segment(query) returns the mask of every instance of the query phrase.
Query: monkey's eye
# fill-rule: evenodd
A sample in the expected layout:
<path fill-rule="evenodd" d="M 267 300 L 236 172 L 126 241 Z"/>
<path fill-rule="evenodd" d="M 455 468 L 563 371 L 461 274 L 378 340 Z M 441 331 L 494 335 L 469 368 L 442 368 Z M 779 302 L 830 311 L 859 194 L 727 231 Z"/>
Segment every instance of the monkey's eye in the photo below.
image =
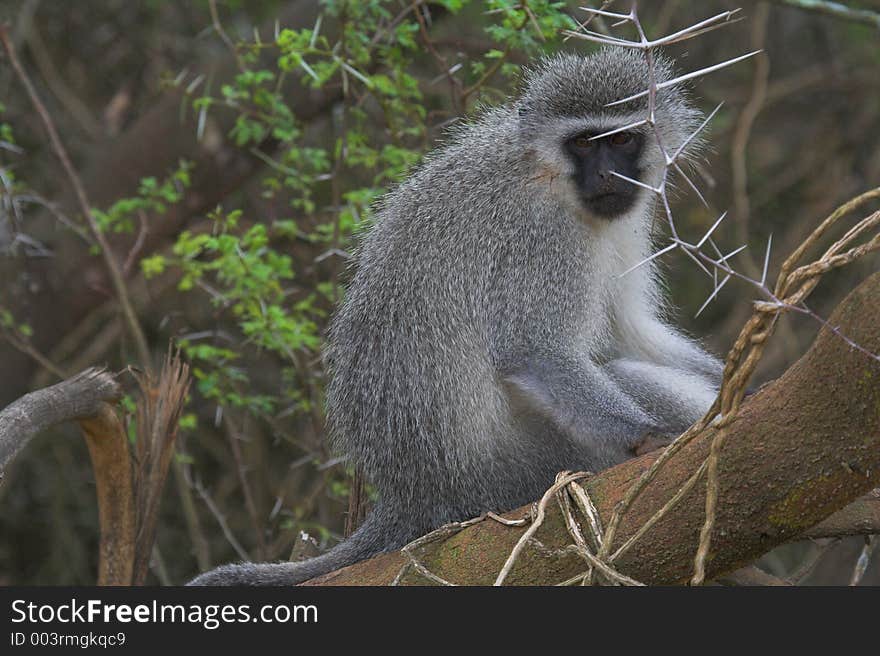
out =
<path fill-rule="evenodd" d="M 592 147 L 593 143 L 587 135 L 583 135 L 576 137 L 573 141 L 574 145 L 580 149 L 587 149 Z"/>
<path fill-rule="evenodd" d="M 610 141 L 613 145 L 620 146 L 625 145 L 631 142 L 633 138 L 631 133 L 627 132 L 619 132 L 614 134 L 609 137 Z"/>

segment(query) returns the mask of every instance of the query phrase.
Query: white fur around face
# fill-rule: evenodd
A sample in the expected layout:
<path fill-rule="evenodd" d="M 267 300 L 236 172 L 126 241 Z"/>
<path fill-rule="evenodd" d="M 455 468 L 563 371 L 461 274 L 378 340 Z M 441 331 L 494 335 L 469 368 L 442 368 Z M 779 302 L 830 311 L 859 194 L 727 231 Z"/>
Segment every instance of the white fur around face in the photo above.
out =
<path fill-rule="evenodd" d="M 656 196 L 649 189 L 641 189 L 636 203 L 626 214 L 609 220 L 592 216 L 583 206 L 571 177 L 574 165 L 561 146 L 567 138 L 586 131 L 608 131 L 638 122 L 639 114 L 628 115 L 558 119 L 531 147 L 544 166 L 557 173 L 552 179 L 555 194 L 583 224 L 589 247 L 588 265 L 590 278 L 600 282 L 590 293 L 601 290 L 600 294 L 588 300 L 590 309 L 583 318 L 579 347 L 593 359 L 604 361 L 618 356 L 631 357 L 665 366 L 680 366 L 684 363 L 695 364 L 708 370 L 714 366 L 697 345 L 664 323 L 665 308 L 655 264 L 647 261 L 634 269 L 630 269 L 650 256 L 654 248 L 651 237 L 651 225 L 654 219 Z M 645 170 L 642 182 L 656 188 L 663 176 L 663 158 L 652 131 L 644 125 L 636 129 L 647 136 L 640 166 Z"/>
<path fill-rule="evenodd" d="M 620 349 L 619 317 L 646 317 L 636 321 L 640 324 L 655 320 L 649 309 L 658 309 L 654 267 L 649 263 L 625 274 L 627 270 L 645 258 L 651 252 L 650 221 L 652 199 L 643 191 L 632 209 L 625 215 L 611 220 L 582 217 L 585 242 L 589 244 L 585 265 L 587 269 L 586 276 L 591 282 L 584 290 L 586 308 L 578 328 L 578 350 L 600 364 L 616 356 Z M 578 203 L 577 199 L 572 199 L 570 203 Z"/>

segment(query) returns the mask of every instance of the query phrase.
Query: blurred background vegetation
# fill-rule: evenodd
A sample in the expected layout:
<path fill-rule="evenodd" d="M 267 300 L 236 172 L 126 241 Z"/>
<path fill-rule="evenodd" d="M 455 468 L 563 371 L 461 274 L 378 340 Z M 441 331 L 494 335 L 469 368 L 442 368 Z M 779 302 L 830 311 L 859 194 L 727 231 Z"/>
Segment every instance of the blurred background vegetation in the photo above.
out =
<path fill-rule="evenodd" d="M 180 584 L 199 571 L 233 559 L 288 559 L 302 530 L 326 547 L 342 537 L 352 476 L 323 443 L 321 342 L 329 314 L 344 291 L 357 230 L 370 225 L 372 203 L 438 142 L 451 124 L 515 93 L 523 66 L 543 52 L 588 52 L 592 45 L 559 34 L 587 18 L 575 2 L 492 0 L 385 1 L 207 0 L 84 1 L 5 0 L 0 15 L 84 182 L 91 208 L 119 263 L 155 364 L 174 340 L 192 364 L 195 378 L 165 495 L 149 583 Z M 648 35 L 660 36 L 719 12 L 741 6 L 740 22 L 668 50 L 682 71 L 692 71 L 760 47 L 765 53 L 692 84 L 695 101 L 706 111 L 725 103 L 711 125 L 711 147 L 695 178 L 711 208 L 682 191 L 674 205 L 680 231 L 697 238 L 725 208 L 733 214 L 716 235 L 723 249 L 751 245 L 736 261 L 742 272 L 760 274 L 766 240 L 774 235 L 770 271 L 839 203 L 880 183 L 880 24 L 880 1 L 850 2 L 865 13 L 846 17 L 797 8 L 798 2 L 656 1 L 640 3 Z M 97 362 L 116 369 L 141 364 L 137 344 L 120 313 L 108 274 L 38 117 L 7 61 L 0 59 L 0 405 Z M 96 577 L 98 532 L 93 477 L 83 441 L 70 426 L 42 436 L 18 458 L 0 487 L 0 584 L 92 584 Z M 734 281 L 696 318 L 712 287 L 689 260 L 674 252 L 662 259 L 679 322 L 723 356 L 747 315 L 755 289 Z M 819 325 L 801 316 L 785 318 L 761 365 L 759 383 L 777 376 L 806 349 Z M 879 266 L 876 255 L 825 277 L 811 307 L 824 317 L 845 292 Z M 862 541 L 855 539 L 832 545 L 807 582 L 846 583 Z M 823 545 L 797 545 L 778 550 L 763 561 L 775 573 L 788 574 Z M 876 562 L 863 582 L 880 583 Z"/>

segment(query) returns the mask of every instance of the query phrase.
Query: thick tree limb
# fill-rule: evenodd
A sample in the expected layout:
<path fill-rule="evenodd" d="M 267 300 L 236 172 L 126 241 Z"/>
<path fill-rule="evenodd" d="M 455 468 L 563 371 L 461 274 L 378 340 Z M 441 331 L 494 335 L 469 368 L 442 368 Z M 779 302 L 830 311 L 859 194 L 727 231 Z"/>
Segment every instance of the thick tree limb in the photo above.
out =
<path fill-rule="evenodd" d="M 0 411 L 0 477 L 7 465 L 34 435 L 55 425 L 67 421 L 97 416 L 105 402 L 116 402 L 121 396 L 121 389 L 111 374 L 102 369 L 91 368 L 58 384 L 27 394 Z"/>
<path fill-rule="evenodd" d="M 723 585 L 748 586 L 787 586 L 792 585 L 790 582 L 770 574 L 753 565 L 729 573 L 719 578 L 717 582 Z"/>
<path fill-rule="evenodd" d="M 880 364 L 855 350 L 825 327 L 809 351 L 780 378 L 749 398 L 732 424 L 719 463 L 719 498 L 711 549 L 706 565 L 708 579 L 733 571 L 780 544 L 791 541 L 814 527 L 813 534 L 828 535 L 856 520 L 870 528 L 872 500 L 861 500 L 832 520 L 820 523 L 880 484 Z M 670 513 L 658 522 L 613 565 L 622 573 L 648 584 L 682 583 L 690 577 L 705 509 L 705 483 L 701 480 Z M 490 585 L 525 529 L 486 519 L 419 547 L 411 554 L 433 574 L 455 584 Z M 562 555 L 558 552 L 572 542 L 556 504 L 549 504 L 546 520 L 535 535 L 541 546 L 527 545 L 506 580 L 511 584 L 547 585 L 561 582 L 584 572 L 587 565 L 571 550 Z M 716 432 L 711 426 L 675 455 L 630 510 L 620 526 L 615 547 L 623 543 L 679 490 L 705 459 Z M 880 353 L 880 272 L 864 282 L 840 304 L 828 323 L 867 350 Z M 616 466 L 586 481 L 584 486 L 604 523 L 628 489 L 658 456 L 656 452 Z M 401 552 L 386 554 L 310 581 L 308 585 L 389 585 L 410 560 Z M 413 568 L 398 581 L 404 584 L 424 584 L 427 580 Z M 510 513 L 508 517 L 529 517 L 528 507 Z M 856 512 L 859 517 L 847 519 L 847 512 Z"/>
<path fill-rule="evenodd" d="M 826 519 L 805 531 L 802 537 L 809 538 L 821 538 L 844 537 L 858 535 L 880 534 L 880 490 L 875 490 L 870 493 L 831 515 Z"/>

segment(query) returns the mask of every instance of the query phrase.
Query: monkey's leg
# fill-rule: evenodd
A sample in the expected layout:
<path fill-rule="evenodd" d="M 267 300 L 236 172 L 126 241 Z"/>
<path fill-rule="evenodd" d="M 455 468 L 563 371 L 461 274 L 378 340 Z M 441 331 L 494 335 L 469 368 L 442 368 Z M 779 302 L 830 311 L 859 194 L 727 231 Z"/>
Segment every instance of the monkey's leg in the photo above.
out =
<path fill-rule="evenodd" d="M 536 413 L 546 418 L 576 443 L 586 447 L 605 460 L 620 460 L 648 433 L 658 431 L 658 423 L 604 371 L 593 363 L 574 357 L 556 355 L 532 358 L 505 376 L 511 400 L 515 407 Z"/>

